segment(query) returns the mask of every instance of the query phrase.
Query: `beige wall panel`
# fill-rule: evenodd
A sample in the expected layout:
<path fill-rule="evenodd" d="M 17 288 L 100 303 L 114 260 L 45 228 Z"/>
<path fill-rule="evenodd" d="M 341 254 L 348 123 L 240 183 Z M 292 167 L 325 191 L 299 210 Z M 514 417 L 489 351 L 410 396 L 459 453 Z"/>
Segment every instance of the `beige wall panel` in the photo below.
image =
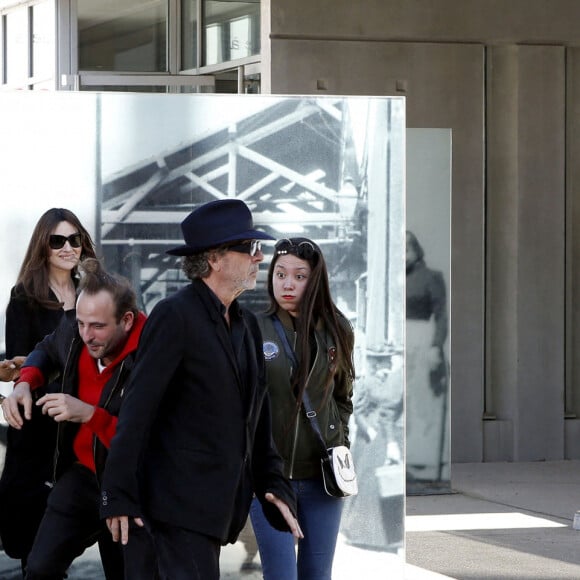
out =
<path fill-rule="evenodd" d="M 567 218 L 568 263 L 567 340 L 567 356 L 568 366 L 566 399 L 568 416 L 580 418 L 580 162 L 580 49 L 574 48 L 567 51 L 568 84 L 567 107 Z M 580 438 L 575 437 L 567 441 L 568 458 L 580 458 Z"/>
<path fill-rule="evenodd" d="M 488 49 L 487 68 L 487 101 L 489 105 L 487 119 L 487 214 L 486 263 L 486 360 L 485 417 L 489 420 L 484 423 L 484 459 L 488 461 L 513 460 L 513 421 L 517 415 L 516 399 L 517 385 L 517 319 L 518 273 L 514 266 L 518 259 L 517 231 L 518 227 L 518 197 L 515 193 L 518 188 L 518 48 L 514 46 Z"/>
<path fill-rule="evenodd" d="M 517 46 L 492 49 L 489 54 L 488 151 L 488 266 L 487 281 L 488 343 L 487 410 L 500 421 L 485 426 L 488 434 L 497 429 L 496 447 L 486 451 L 485 458 L 521 461 L 559 459 L 564 457 L 564 398 L 565 192 L 565 53 L 562 47 Z M 501 421 L 510 421 L 514 432 L 502 428 Z"/>
<path fill-rule="evenodd" d="M 577 42 L 579 5 L 577 0 L 560 0 L 553 2 L 542 0 L 439 0 L 435 2 L 423 0 L 412 2 L 408 0 L 365 0 L 359 3 L 348 0 L 321 0 L 292 2 L 272 0 L 272 12 L 271 31 L 274 36 L 304 38 L 345 39 L 361 38 L 381 40 L 415 40 L 500 43 L 512 42 L 538 43 Z"/>
<path fill-rule="evenodd" d="M 483 366 L 483 287 L 483 236 L 484 214 L 483 182 L 484 84 L 484 50 L 478 45 L 444 45 L 419 43 L 329 42 L 298 40 L 271 40 L 271 91 L 276 94 L 298 94 L 405 95 L 407 99 L 407 126 L 421 128 L 451 128 L 453 145 L 452 195 L 452 341 L 452 460 L 457 461 L 482 461 Z M 326 91 L 319 91 L 317 87 L 326 87 Z"/>
<path fill-rule="evenodd" d="M 516 450 L 515 460 L 563 459 L 564 363 L 564 323 L 565 195 L 565 55 L 563 47 L 519 47 L 519 128 L 518 132 L 519 190 L 520 199 L 518 241 L 520 249 L 518 263 L 518 429 L 515 440 Z"/>

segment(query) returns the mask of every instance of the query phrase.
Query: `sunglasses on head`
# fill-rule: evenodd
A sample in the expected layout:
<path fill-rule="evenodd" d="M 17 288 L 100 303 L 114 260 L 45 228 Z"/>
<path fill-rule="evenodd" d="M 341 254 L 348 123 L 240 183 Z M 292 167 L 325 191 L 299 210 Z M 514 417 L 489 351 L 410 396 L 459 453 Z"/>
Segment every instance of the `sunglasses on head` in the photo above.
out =
<path fill-rule="evenodd" d="M 235 251 L 235 252 L 248 254 L 253 257 L 262 250 L 262 245 L 260 240 L 250 240 L 242 242 L 235 244 L 226 246 L 227 251 Z"/>
<path fill-rule="evenodd" d="M 67 241 L 72 248 L 77 248 L 81 247 L 82 243 L 82 233 L 76 233 L 69 236 L 66 236 L 55 234 L 49 236 L 49 247 L 54 250 L 57 250 L 63 248 Z"/>
<path fill-rule="evenodd" d="M 278 241 L 275 246 L 275 251 L 276 255 L 292 254 L 304 260 L 310 260 L 319 255 L 319 251 L 315 245 L 309 241 L 305 241 L 305 240 L 297 242 L 291 239 L 286 238 Z"/>

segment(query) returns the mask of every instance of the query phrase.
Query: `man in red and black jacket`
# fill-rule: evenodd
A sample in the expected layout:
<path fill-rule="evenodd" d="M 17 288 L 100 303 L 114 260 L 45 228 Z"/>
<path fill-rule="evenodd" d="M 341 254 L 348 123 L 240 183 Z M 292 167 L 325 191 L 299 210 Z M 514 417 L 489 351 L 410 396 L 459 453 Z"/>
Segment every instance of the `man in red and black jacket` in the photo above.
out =
<path fill-rule="evenodd" d="M 135 293 L 127 280 L 106 273 L 97 260 L 91 259 L 83 263 L 84 275 L 80 281 L 76 310 L 76 326 L 64 318 L 55 331 L 40 342 L 26 360 L 12 394 L 2 402 L 3 415 L 12 427 L 20 429 L 31 416 L 32 404 L 39 406 L 59 424 L 54 456 L 53 477 L 49 485 L 54 486 L 49 496 L 46 511 L 37 533 L 26 567 L 26 579 L 62 579 L 73 560 L 98 540 L 106 579 L 139 578 L 156 578 L 152 545 L 145 529 L 134 530 L 138 540 L 124 550 L 139 550 L 139 556 L 125 559 L 133 568 L 124 565 L 122 552 L 111 541 L 110 535 L 99 515 L 100 480 L 110 443 L 115 431 L 125 385 L 131 371 L 145 316 L 137 310 Z M 35 397 L 35 391 L 58 377 L 62 390 Z"/>

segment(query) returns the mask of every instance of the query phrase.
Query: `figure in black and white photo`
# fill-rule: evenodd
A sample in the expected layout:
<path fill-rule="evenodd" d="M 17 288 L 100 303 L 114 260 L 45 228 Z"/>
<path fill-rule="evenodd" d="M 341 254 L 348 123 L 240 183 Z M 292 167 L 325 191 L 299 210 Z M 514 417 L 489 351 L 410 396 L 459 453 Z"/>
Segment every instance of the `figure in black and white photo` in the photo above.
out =
<path fill-rule="evenodd" d="M 445 283 L 441 272 L 427 268 L 424 251 L 413 232 L 407 231 L 406 238 L 406 428 L 407 443 L 406 448 L 407 491 L 442 480 L 443 470 L 447 462 L 444 455 L 448 373 L 444 346 L 448 333 L 448 320 Z"/>
<path fill-rule="evenodd" d="M 389 344 L 381 348 L 369 348 L 366 352 L 366 368 L 364 376 L 358 381 L 354 401 L 354 414 L 355 434 L 352 449 L 356 461 L 360 494 L 350 499 L 343 518 L 342 531 L 350 545 L 368 549 L 395 552 L 402 547 L 403 533 L 404 482 L 403 475 L 403 366 L 401 352 L 397 353 Z"/>

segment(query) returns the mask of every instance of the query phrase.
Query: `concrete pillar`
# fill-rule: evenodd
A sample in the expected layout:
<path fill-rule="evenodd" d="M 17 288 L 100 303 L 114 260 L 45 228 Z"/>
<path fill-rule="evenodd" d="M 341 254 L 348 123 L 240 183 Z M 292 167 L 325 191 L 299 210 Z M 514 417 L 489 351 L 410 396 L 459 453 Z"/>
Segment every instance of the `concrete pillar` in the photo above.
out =
<path fill-rule="evenodd" d="M 513 265 L 517 263 L 518 199 L 517 135 L 518 123 L 518 49 L 514 46 L 488 48 L 487 63 L 487 100 L 489 104 L 487 120 L 487 221 L 488 233 L 486 243 L 486 380 L 484 390 L 484 461 L 513 460 L 513 421 L 516 410 L 517 371 L 514 363 L 517 359 L 517 270 Z"/>
<path fill-rule="evenodd" d="M 564 312 L 565 206 L 564 173 L 565 132 L 564 99 L 564 49 L 551 46 L 512 46 L 489 49 L 488 82 L 487 211 L 486 374 L 485 389 L 486 413 L 484 459 L 525 461 L 563 458 L 564 410 Z"/>

